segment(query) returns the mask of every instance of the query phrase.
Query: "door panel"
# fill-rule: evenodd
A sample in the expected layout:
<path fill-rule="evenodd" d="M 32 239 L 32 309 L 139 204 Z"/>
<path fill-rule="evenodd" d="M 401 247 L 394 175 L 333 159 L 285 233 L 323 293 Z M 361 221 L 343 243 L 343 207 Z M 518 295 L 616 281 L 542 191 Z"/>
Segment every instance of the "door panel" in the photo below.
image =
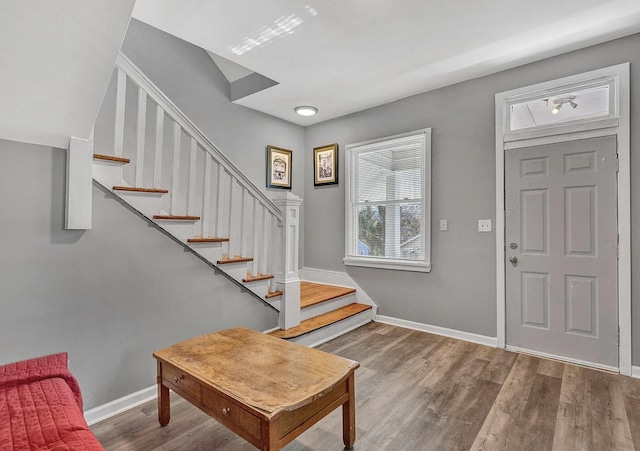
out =
<path fill-rule="evenodd" d="M 523 325 L 549 329 L 549 311 L 548 274 L 522 272 L 522 299 Z"/>
<path fill-rule="evenodd" d="M 507 345 L 613 367 L 618 367 L 617 258 L 616 137 L 610 136 L 584 140 L 509 150 L 505 156 L 506 208 L 506 242 L 507 246 L 506 281 Z"/>
<path fill-rule="evenodd" d="M 548 197 L 548 190 L 527 190 L 521 192 L 522 224 L 522 252 L 529 254 L 548 254 Z"/>

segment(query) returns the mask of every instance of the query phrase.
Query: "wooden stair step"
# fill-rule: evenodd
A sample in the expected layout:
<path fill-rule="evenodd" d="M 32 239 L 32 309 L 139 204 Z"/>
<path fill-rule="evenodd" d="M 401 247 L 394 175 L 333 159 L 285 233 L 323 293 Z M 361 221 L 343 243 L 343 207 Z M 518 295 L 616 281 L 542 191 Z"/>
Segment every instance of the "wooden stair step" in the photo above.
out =
<path fill-rule="evenodd" d="M 282 296 L 283 292 L 281 291 L 273 291 L 275 292 L 271 292 L 266 295 L 265 296 L 266 299 L 270 299 L 276 297 Z"/>
<path fill-rule="evenodd" d="M 144 188 L 131 187 L 121 186 L 114 186 L 113 189 L 115 191 L 120 191 L 135 192 L 146 193 L 163 194 L 167 194 L 168 190 L 164 189 Z"/>
<path fill-rule="evenodd" d="M 119 157 L 107 155 L 97 154 L 93 153 L 93 158 L 99 160 L 116 162 L 124 164 L 126 164 L 130 163 L 130 159 L 126 158 Z"/>
<path fill-rule="evenodd" d="M 227 242 L 230 240 L 227 238 L 222 238 L 206 237 L 208 238 L 202 237 L 196 237 L 186 240 L 190 243 L 214 243 Z"/>
<path fill-rule="evenodd" d="M 300 281 L 300 304 L 301 309 L 309 307 L 347 295 L 355 293 L 355 289 L 351 288 Z"/>
<path fill-rule="evenodd" d="M 249 257 L 234 257 L 232 258 L 228 258 L 220 260 L 217 261 L 217 264 L 222 265 L 227 264 L 240 263 L 245 262 L 249 262 L 253 261 L 253 258 Z"/>
<path fill-rule="evenodd" d="M 338 322 L 342 320 L 371 309 L 372 307 L 369 305 L 354 303 L 315 317 L 302 321 L 300 325 L 286 330 L 278 329 L 268 334 L 278 338 L 288 339 L 295 338 Z"/>
<path fill-rule="evenodd" d="M 154 214 L 153 219 L 157 220 L 176 221 L 199 221 L 200 217 L 198 216 L 184 215 L 155 215 Z"/>
<path fill-rule="evenodd" d="M 269 274 L 264 275 L 260 274 L 258 275 L 249 275 L 245 278 L 243 280 L 244 283 L 256 282 L 257 281 L 268 280 L 274 278 L 274 276 Z"/>

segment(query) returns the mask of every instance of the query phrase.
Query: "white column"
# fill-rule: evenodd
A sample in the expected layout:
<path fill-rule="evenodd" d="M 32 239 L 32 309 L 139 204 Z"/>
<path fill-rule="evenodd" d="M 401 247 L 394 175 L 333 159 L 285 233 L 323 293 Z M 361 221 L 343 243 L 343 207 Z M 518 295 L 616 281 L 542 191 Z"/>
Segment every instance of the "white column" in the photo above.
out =
<path fill-rule="evenodd" d="M 67 153 L 67 178 L 65 224 L 65 228 L 70 230 L 75 229 L 83 230 L 92 228 L 92 164 L 93 160 L 92 141 L 71 137 Z"/>
<path fill-rule="evenodd" d="M 283 211 L 283 258 L 277 274 L 276 283 L 283 292 L 279 320 L 279 327 L 284 330 L 300 325 L 300 280 L 298 276 L 299 230 L 300 225 L 299 218 L 302 199 L 289 191 L 281 197 L 274 199 L 274 203 Z"/>

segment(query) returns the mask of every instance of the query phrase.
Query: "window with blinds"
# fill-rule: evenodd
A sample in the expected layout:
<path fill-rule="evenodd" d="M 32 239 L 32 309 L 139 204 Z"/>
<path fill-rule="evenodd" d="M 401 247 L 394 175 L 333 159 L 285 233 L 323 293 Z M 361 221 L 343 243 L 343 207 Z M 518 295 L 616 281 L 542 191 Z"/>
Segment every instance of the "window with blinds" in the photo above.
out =
<path fill-rule="evenodd" d="M 430 271 L 430 241 L 430 164 L 431 128 L 400 135 L 346 146 L 347 179 L 346 244 L 345 264 L 350 265 L 421 271 Z"/>

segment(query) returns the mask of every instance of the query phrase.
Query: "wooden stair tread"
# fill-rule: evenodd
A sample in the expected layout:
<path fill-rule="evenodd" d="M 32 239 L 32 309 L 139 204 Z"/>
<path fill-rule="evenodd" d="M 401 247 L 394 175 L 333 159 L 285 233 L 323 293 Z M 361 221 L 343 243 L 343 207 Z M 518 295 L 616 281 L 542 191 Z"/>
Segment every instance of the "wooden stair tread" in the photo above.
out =
<path fill-rule="evenodd" d="M 199 221 L 200 217 L 198 216 L 184 215 L 155 215 L 154 214 L 153 219 L 159 220 L 176 221 Z"/>
<path fill-rule="evenodd" d="M 126 164 L 130 163 L 130 159 L 126 158 L 100 154 L 95 154 L 94 152 L 93 157 L 93 158 L 99 160 L 116 162 Z"/>
<path fill-rule="evenodd" d="M 219 260 L 218 259 L 217 264 L 221 265 L 228 264 L 236 263 L 249 262 L 253 261 L 253 258 L 249 257 L 235 257 L 229 259 Z"/>
<path fill-rule="evenodd" d="M 271 292 L 266 295 L 265 296 L 266 299 L 268 299 L 280 296 L 284 293 L 281 291 L 273 291 L 275 292 Z"/>
<path fill-rule="evenodd" d="M 315 283 L 300 281 L 300 308 L 302 309 L 344 296 L 350 294 L 355 293 L 356 289 L 352 288 L 342 287 Z"/>
<path fill-rule="evenodd" d="M 295 338 L 330 325 L 370 309 L 373 307 L 367 305 L 354 303 L 315 317 L 302 321 L 300 325 L 286 330 L 278 329 L 268 334 L 278 338 L 288 339 Z"/>
<path fill-rule="evenodd" d="M 243 283 L 247 283 L 265 280 L 269 280 L 275 277 L 272 275 L 267 274 L 265 275 L 261 275 L 249 276 L 245 278 L 243 278 Z"/>
<path fill-rule="evenodd" d="M 208 238 L 200 237 L 196 237 L 186 240 L 190 243 L 212 243 L 227 242 L 230 240 L 227 238 L 222 238 L 206 237 Z"/>
<path fill-rule="evenodd" d="M 115 186 L 114 185 L 113 190 L 120 191 L 137 192 L 148 193 L 167 194 L 168 190 L 164 189 L 144 188 L 131 187 L 121 186 Z"/>

